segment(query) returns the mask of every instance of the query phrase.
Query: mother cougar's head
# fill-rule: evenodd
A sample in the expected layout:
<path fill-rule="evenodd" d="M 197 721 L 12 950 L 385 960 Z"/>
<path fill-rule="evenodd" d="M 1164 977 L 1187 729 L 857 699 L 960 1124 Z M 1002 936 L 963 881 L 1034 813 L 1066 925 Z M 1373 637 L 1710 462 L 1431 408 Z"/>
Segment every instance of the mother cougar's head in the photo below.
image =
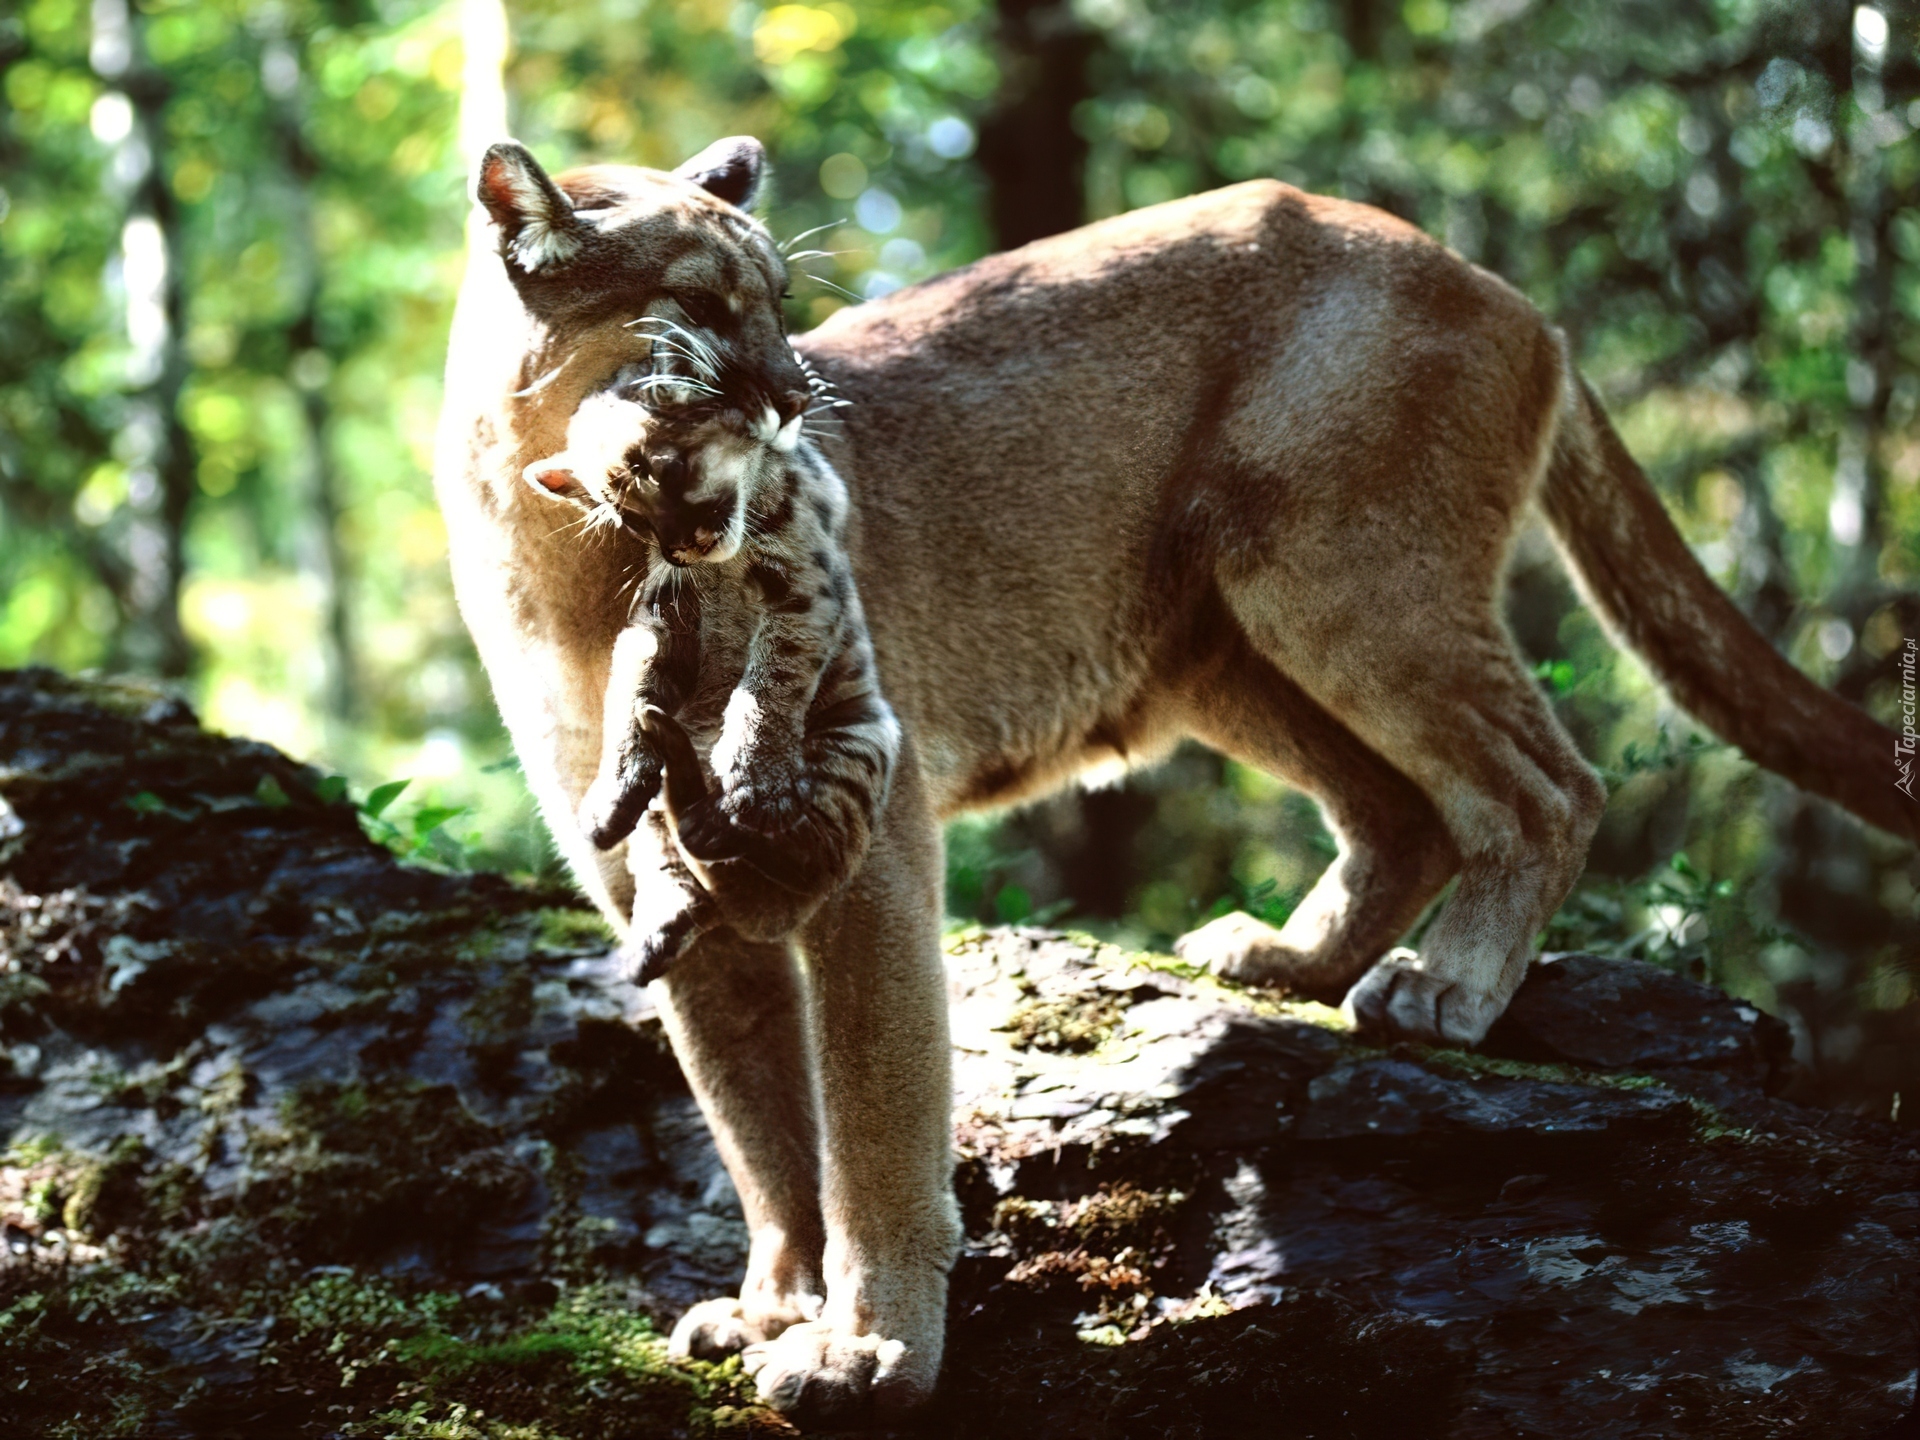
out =
<path fill-rule="evenodd" d="M 764 149 L 749 136 L 718 141 L 671 173 L 630 166 L 591 166 L 550 177 L 522 145 L 508 140 L 489 147 L 474 176 L 474 196 L 492 221 L 506 273 L 539 341 L 528 362 L 550 373 L 529 378 L 529 393 L 564 369 L 595 368 L 559 390 L 574 398 L 620 382 L 628 393 L 666 407 L 700 405 L 723 417 L 741 439 L 791 449 L 812 398 L 806 374 L 787 341 L 781 306 L 788 276 L 784 259 L 763 226 L 747 213 L 766 168 Z"/>

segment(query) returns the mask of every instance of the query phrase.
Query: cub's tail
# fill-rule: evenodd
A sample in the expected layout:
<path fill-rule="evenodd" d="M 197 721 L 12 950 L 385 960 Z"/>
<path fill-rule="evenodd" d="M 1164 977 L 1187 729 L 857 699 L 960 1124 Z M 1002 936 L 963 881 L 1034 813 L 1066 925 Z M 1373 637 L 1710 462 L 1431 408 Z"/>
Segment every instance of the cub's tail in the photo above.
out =
<path fill-rule="evenodd" d="M 1749 622 L 1698 563 L 1675 528 L 1641 469 L 1623 445 L 1590 389 L 1581 381 L 1561 426 L 1540 497 L 1543 510 L 1587 600 L 1617 637 L 1644 657 L 1681 705 L 1752 759 L 1809 791 L 1826 796 L 1882 830 L 1920 841 L 1920 804 L 1897 788 L 1896 735 L 1866 714 L 1813 682 L 1787 662 Z"/>

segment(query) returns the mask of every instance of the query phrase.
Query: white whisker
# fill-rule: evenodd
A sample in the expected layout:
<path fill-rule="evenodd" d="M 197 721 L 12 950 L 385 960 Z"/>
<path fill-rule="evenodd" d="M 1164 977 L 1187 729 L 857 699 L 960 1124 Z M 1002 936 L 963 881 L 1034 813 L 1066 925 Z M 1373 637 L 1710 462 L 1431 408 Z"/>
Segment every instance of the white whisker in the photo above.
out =
<path fill-rule="evenodd" d="M 686 390 L 710 397 L 719 397 L 722 392 L 713 386 L 695 378 L 660 372 L 628 382 L 627 389 L 648 391 L 661 390 Z"/>
<path fill-rule="evenodd" d="M 863 299 L 858 294 L 835 282 L 808 271 L 801 272 L 817 283 L 845 296 L 856 303 L 860 303 Z"/>
<path fill-rule="evenodd" d="M 705 338 L 665 317 L 643 316 L 629 323 L 629 328 L 650 323 L 664 328 L 659 335 L 651 337 L 656 345 L 663 340 L 684 348 L 690 360 L 705 372 L 704 378 L 715 380 L 721 367 L 719 354 Z"/>
<path fill-rule="evenodd" d="M 842 219 L 819 225 L 795 235 L 779 246 L 782 255 L 786 256 L 791 248 L 814 235 L 822 233 L 844 223 Z"/>

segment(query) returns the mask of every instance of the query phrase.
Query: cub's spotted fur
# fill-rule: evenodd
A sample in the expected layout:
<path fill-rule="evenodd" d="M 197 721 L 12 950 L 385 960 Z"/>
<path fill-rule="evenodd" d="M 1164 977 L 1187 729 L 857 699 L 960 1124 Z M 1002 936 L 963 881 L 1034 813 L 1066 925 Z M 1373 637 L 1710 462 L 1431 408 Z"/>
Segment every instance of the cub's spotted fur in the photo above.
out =
<path fill-rule="evenodd" d="M 629 939 L 628 954 L 641 983 L 657 978 L 701 934 L 724 923 L 755 939 L 780 940 L 861 862 L 898 753 L 900 729 L 882 694 L 843 536 L 847 496 L 838 476 L 797 429 L 752 426 L 709 398 L 680 398 L 700 382 L 656 383 L 669 369 L 657 338 L 655 365 L 623 369 L 612 388 L 584 399 L 569 423 L 567 450 L 525 469 L 534 489 L 585 510 L 589 525 L 616 524 L 637 533 L 647 545 L 632 629 L 617 639 L 607 701 L 601 766 L 580 807 L 580 823 L 598 850 L 608 850 L 647 822 L 685 895 L 683 907 Z M 724 915 L 708 889 L 708 866 L 735 860 L 766 879 L 757 892 L 737 886 Z M 710 794 L 698 752 L 707 752 L 719 786 Z M 647 811 L 666 778 L 665 807 Z M 697 356 L 691 335 L 676 354 Z"/>

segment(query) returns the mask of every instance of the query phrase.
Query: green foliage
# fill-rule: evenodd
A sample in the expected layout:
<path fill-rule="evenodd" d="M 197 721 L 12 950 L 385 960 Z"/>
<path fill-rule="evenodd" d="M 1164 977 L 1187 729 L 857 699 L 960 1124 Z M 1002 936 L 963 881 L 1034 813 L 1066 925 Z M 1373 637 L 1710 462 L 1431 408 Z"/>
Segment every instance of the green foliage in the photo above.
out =
<path fill-rule="evenodd" d="M 1282 926 L 1303 897 L 1298 890 L 1281 891 L 1276 880 L 1268 878 L 1249 887 L 1235 880 L 1234 887 L 1198 917 L 1201 923 L 1235 911 L 1242 912 L 1275 928 Z"/>
<path fill-rule="evenodd" d="M 1629 741 L 1623 749 L 1620 763 L 1616 767 L 1602 768 L 1601 773 L 1610 790 L 1617 790 L 1635 777 L 1675 770 L 1704 755 L 1732 753 L 1732 747 L 1691 732 L 1677 743 L 1669 730 L 1661 729 L 1650 746 L 1642 746 L 1638 741 Z"/>
<path fill-rule="evenodd" d="M 1011 878 L 1035 858 L 1031 849 L 1010 848 L 1000 826 L 991 819 L 970 817 L 956 821 L 948 828 L 946 850 L 946 894 L 949 915 L 1009 924 L 1048 923 L 1067 914 L 1072 904 L 1056 902 L 1037 914 L 1030 889 Z"/>
<path fill-rule="evenodd" d="M 482 843 L 477 833 L 463 840 L 447 832 L 444 826 L 473 812 L 470 806 L 421 804 L 402 820 L 388 819 L 388 810 L 412 782 L 403 778 L 376 786 L 356 806 L 364 832 L 402 858 L 438 863 L 451 868 L 468 868 L 473 862 L 473 853 Z M 320 798 L 330 800 L 346 796 L 344 777 L 330 777 L 321 783 Z"/>
<path fill-rule="evenodd" d="M 1728 974 L 1728 954 L 1751 953 L 1756 945 L 1793 943 L 1788 931 L 1755 922 L 1747 898 L 1731 879 L 1714 880 L 1697 869 L 1683 851 L 1641 877 L 1625 881 L 1585 883 L 1573 893 L 1545 931 L 1542 948 L 1553 951 L 1573 950 L 1648 961 L 1699 978 L 1738 984 L 1740 976 Z"/>

